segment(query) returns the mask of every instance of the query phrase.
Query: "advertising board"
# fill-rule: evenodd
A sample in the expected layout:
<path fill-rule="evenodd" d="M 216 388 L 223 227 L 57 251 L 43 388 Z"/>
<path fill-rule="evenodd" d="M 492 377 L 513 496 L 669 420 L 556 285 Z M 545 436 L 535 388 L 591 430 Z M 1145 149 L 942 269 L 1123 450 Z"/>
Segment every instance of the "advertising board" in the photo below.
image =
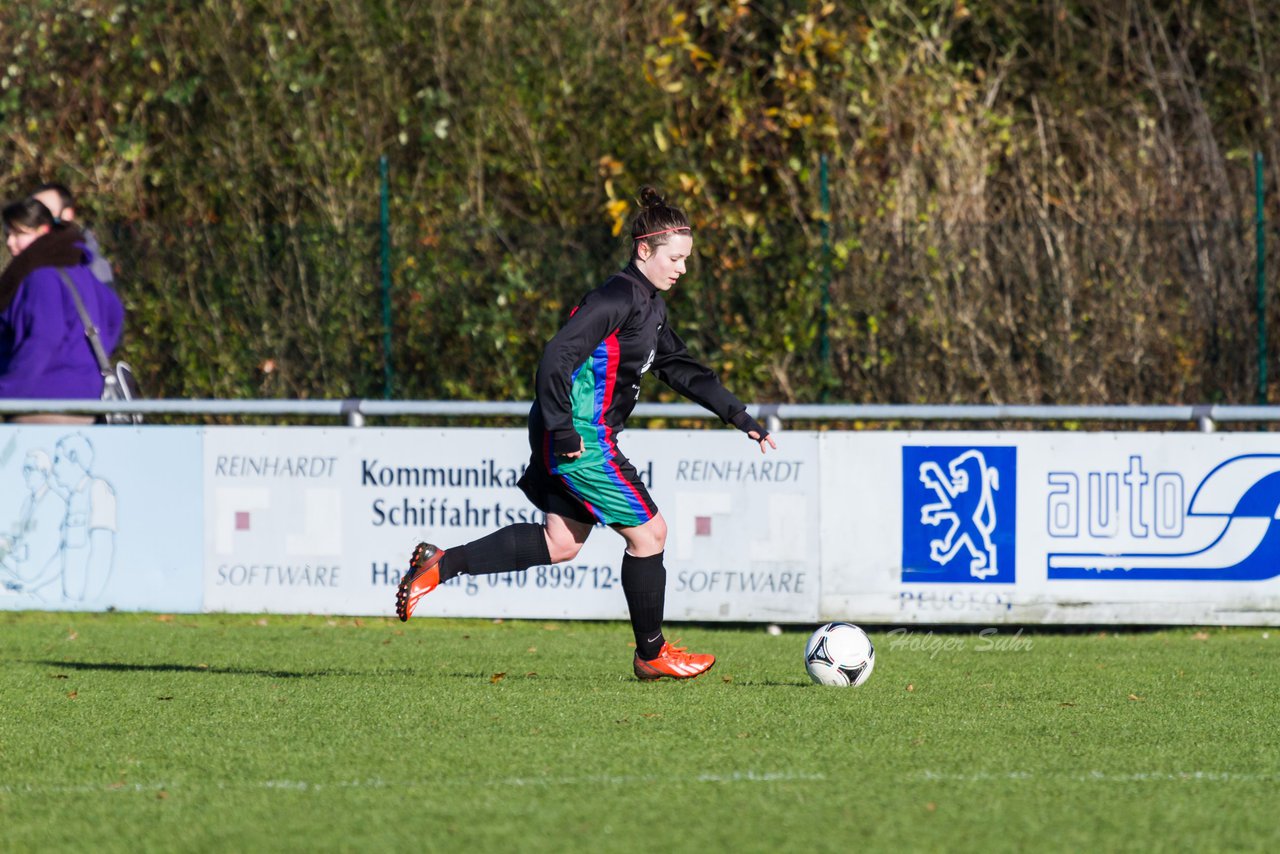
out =
<path fill-rule="evenodd" d="M 200 467 L 200 428 L 33 425 L 0 425 L 0 609 L 198 611 L 202 608 L 201 557 L 203 553 L 203 485 Z"/>
<path fill-rule="evenodd" d="M 415 543 L 422 539 L 449 549 L 512 523 L 543 521 L 516 484 L 530 458 L 525 430 L 468 429 L 360 430 L 308 428 L 208 428 L 205 433 L 206 528 L 205 609 L 391 615 L 396 587 Z M 757 446 L 731 431 L 636 431 L 621 440 L 669 523 L 667 613 L 672 619 L 801 621 L 814 619 L 818 595 L 818 473 L 815 436 L 796 433 L 780 453 L 762 456 Z M 627 614 L 621 587 L 622 537 L 599 526 L 573 561 L 516 572 L 457 577 L 433 593 L 423 612 L 441 616 L 620 618 Z"/>
<path fill-rule="evenodd" d="M 822 614 L 875 622 L 1132 623 L 1271 624 L 1280 614 L 1280 450 L 1268 434 L 943 433 L 823 434 L 823 472 L 845 472 L 859 487 L 850 492 L 824 480 Z"/>

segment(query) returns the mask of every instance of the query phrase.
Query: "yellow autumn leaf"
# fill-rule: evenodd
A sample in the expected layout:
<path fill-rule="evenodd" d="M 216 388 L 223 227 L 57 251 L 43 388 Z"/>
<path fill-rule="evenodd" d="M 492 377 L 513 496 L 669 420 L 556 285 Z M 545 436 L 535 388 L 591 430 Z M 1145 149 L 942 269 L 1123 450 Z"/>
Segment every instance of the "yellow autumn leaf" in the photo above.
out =
<path fill-rule="evenodd" d="M 615 237 L 620 234 L 625 224 L 626 214 L 629 206 L 627 202 L 619 199 L 608 202 L 606 206 L 606 211 L 612 222 L 612 233 Z"/>
<path fill-rule="evenodd" d="M 660 124 L 655 123 L 653 127 L 653 134 L 656 145 L 660 152 L 666 153 L 669 148 L 669 142 L 666 134 L 663 128 Z"/>
<path fill-rule="evenodd" d="M 623 164 L 615 158 L 609 155 L 604 155 L 599 160 L 599 167 L 602 174 L 607 174 L 613 176 L 619 176 L 623 171 Z"/>

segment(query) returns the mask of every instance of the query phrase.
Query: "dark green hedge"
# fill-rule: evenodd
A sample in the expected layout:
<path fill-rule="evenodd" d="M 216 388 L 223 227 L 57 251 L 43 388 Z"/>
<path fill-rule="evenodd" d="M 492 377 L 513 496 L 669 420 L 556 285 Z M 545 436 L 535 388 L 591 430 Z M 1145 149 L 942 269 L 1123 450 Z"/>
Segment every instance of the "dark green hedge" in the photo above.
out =
<path fill-rule="evenodd" d="M 616 2 L 505 0 L 230 0 L 206 3 L 36 0 L 0 6 L 0 191 L 13 198 L 52 178 L 75 186 L 117 267 L 130 315 L 125 349 L 156 396 L 381 396 L 384 389 L 378 158 L 390 163 L 394 393 L 401 398 L 527 398 L 538 352 L 576 298 L 626 259 L 618 232 L 641 183 L 662 185 L 695 219 L 697 259 L 671 300 L 679 330 L 745 399 L 902 402 L 1252 402 L 1257 384 L 1252 152 L 1280 164 L 1274 101 L 1280 85 L 1270 54 L 1280 35 L 1280 12 L 1261 2 L 911 2 Z"/>

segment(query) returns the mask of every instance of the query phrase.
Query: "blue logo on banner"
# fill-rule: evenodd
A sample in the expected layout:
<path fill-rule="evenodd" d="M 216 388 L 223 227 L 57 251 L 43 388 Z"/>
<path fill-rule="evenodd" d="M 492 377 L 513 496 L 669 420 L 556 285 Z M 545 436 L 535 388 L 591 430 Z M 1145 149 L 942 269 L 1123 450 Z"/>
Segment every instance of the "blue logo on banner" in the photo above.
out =
<path fill-rule="evenodd" d="M 1015 580 L 1016 505 L 1016 447 L 903 446 L 903 582 L 978 583 L 1012 584 Z"/>
<path fill-rule="evenodd" d="M 1196 548 L 1169 552 L 1133 552 L 1049 553 L 1047 575 L 1052 580 L 1256 581 L 1280 576 L 1280 454 L 1252 454 L 1231 458 L 1213 469 L 1197 486 L 1185 513 L 1185 531 L 1179 539 L 1194 541 Z M 1183 521 L 1179 516 L 1177 529 L 1183 532 Z M 1112 495 L 1112 503 L 1118 505 L 1118 498 Z"/>

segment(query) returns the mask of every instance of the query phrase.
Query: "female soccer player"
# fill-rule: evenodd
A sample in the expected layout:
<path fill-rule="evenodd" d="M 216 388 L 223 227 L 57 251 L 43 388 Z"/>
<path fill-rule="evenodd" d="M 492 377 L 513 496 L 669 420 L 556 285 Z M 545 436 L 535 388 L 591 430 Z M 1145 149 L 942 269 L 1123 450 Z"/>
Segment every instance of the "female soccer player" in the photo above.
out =
<path fill-rule="evenodd" d="M 620 451 L 616 440 L 638 399 L 641 377 L 651 369 L 668 385 L 758 441 L 762 453 L 777 444 L 711 370 L 695 361 L 669 324 L 663 296 L 685 272 L 692 245 L 691 226 L 683 212 L 665 202 L 652 187 L 644 187 L 631 229 L 631 264 L 584 297 L 543 351 L 536 378 L 536 397 L 528 419 L 532 460 L 518 484 L 532 503 L 547 515 L 545 524 L 513 524 L 480 539 L 446 551 L 426 542 L 417 545 L 397 592 L 396 609 L 399 619 L 408 620 L 421 598 L 455 575 L 503 572 L 573 560 L 597 522 L 609 525 L 627 541 L 620 574 L 636 643 L 633 671 L 640 680 L 694 678 L 712 667 L 715 656 L 689 653 L 666 642 L 662 633 L 666 572 L 662 559 L 668 527 L 633 465 Z"/>

